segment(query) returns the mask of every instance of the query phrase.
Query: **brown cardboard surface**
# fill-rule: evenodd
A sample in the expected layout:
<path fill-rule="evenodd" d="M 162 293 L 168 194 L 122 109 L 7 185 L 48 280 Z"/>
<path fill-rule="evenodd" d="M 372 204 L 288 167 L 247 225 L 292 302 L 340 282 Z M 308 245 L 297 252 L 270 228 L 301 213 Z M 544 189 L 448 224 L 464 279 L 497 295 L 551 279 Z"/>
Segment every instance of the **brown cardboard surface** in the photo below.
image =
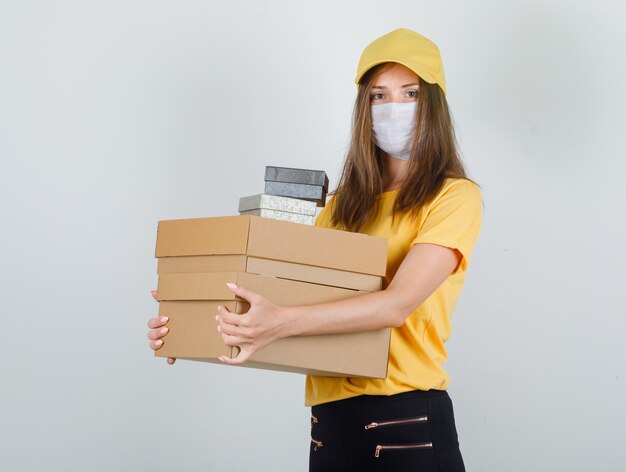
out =
<path fill-rule="evenodd" d="M 277 278 L 273 277 L 242 272 L 213 272 L 215 273 L 175 274 L 163 274 L 159 276 L 157 295 L 158 301 L 189 300 L 233 300 L 237 298 L 225 283 L 230 282 L 263 295 L 274 303 L 285 306 L 298 305 L 303 305 L 333 301 L 358 295 L 363 292 L 346 289 Z"/>
<path fill-rule="evenodd" d="M 386 378 L 390 332 L 388 328 L 368 332 L 291 337 L 281 339 L 257 352 L 241 366 L 268 370 L 335 377 L 357 377 Z M 217 363 L 221 363 L 217 358 L 216 349 L 207 346 L 203 349 L 195 349 L 193 355 L 170 356 L 184 359 Z M 166 347 L 166 343 L 156 352 L 158 353 Z M 192 352 L 189 348 L 186 352 Z"/>
<path fill-rule="evenodd" d="M 248 255 L 262 258 L 273 259 L 376 275 L 384 276 L 386 271 L 387 241 L 382 238 L 378 238 L 362 234 L 317 227 L 313 227 L 274 220 L 251 217 L 248 247 Z M 284 236 L 279 238 L 277 234 Z"/>
<path fill-rule="evenodd" d="M 383 238 L 374 237 L 363 234 L 317 227 L 253 216 L 238 216 L 159 221 L 156 251 L 156 257 L 213 255 L 220 254 L 245 254 L 262 258 L 337 269 L 380 276 L 385 276 L 386 265 L 387 241 Z"/>
<path fill-rule="evenodd" d="M 385 378 L 387 374 L 387 365 L 390 336 L 390 328 L 358 333 L 347 333 L 283 338 L 258 351 L 242 366 L 269 370 L 336 377 L 360 377 Z M 179 322 L 164 339 L 164 344 L 159 350 L 155 351 L 157 356 L 168 357 L 216 363 L 221 363 L 217 358 L 220 354 L 232 357 L 238 353 L 237 347 L 232 354 L 228 347 L 224 346 L 220 335 L 216 330 L 216 322 L 213 315 L 213 326 L 205 319 L 198 317 L 178 317 Z M 179 334 L 181 325 L 185 325 L 185 334 Z"/>
<path fill-rule="evenodd" d="M 226 286 L 227 282 L 237 283 L 237 278 L 238 272 L 215 272 L 213 273 L 191 273 L 161 274 L 158 281 L 157 296 L 157 301 L 178 300 L 233 300 L 236 298 L 232 291 Z"/>
<path fill-rule="evenodd" d="M 279 340 L 257 352 L 240 367 L 254 368 L 267 370 L 334 377 L 351 377 L 386 378 L 390 335 L 390 329 L 382 329 L 369 332 L 292 337 Z M 221 363 L 218 359 L 188 356 L 178 358 L 215 363 Z"/>
<path fill-rule="evenodd" d="M 338 376 L 385 378 L 387 374 L 388 353 L 390 337 L 390 328 L 358 333 L 348 333 L 308 336 L 297 336 L 280 339 L 254 354 L 246 364 L 253 364 L 257 367 L 266 368 L 272 366 L 291 367 L 302 373 L 324 372 L 319 375 Z"/>
<path fill-rule="evenodd" d="M 160 221 L 158 230 L 156 254 L 159 259 L 159 281 L 157 293 L 161 313 L 170 316 L 170 331 L 164 338 L 164 346 L 156 351 L 156 355 L 215 362 L 218 355 L 233 356 L 239 349 L 224 346 L 215 321 L 217 306 L 221 304 L 238 313 L 246 312 L 248 305 L 232 293 L 225 284 L 231 282 L 263 295 L 273 302 L 284 306 L 322 303 L 360 295 L 362 291 L 330 285 L 370 281 L 385 276 L 387 240 L 361 234 L 316 227 L 252 216 L 223 217 Z M 256 353 L 245 366 L 267 369 L 323 375 L 385 377 L 391 329 L 368 332 L 295 337 L 282 339 Z M 267 272 L 275 276 L 250 273 L 250 269 Z M 203 256 L 216 257 L 210 263 Z M 213 268 L 205 272 L 207 263 Z"/>
<path fill-rule="evenodd" d="M 158 221 L 156 257 L 218 254 L 245 254 L 247 245 L 249 222 L 249 216 L 240 217 L 236 216 L 229 216 L 225 217 L 198 218 L 190 219 L 168 220 Z"/>
<path fill-rule="evenodd" d="M 270 364 L 262 362 L 250 361 L 237 366 L 238 367 L 250 368 L 267 370 L 280 372 L 284 372 L 315 375 L 333 377 L 344 377 L 347 375 L 312 369 L 305 369 L 277 364 Z M 183 357 L 179 357 L 178 359 L 197 361 L 215 364 L 223 364 L 218 359 Z"/>
<path fill-rule="evenodd" d="M 174 273 L 220 272 L 237 271 L 246 271 L 247 256 L 243 255 L 214 255 L 210 256 L 191 256 L 169 257 L 162 257 L 158 259 L 157 274 Z"/>
<path fill-rule="evenodd" d="M 155 355 L 161 357 L 193 357 L 216 358 L 221 355 L 231 356 L 231 348 L 224 345 L 220 334 L 217 330 L 217 323 L 216 318 L 218 305 L 226 306 L 230 311 L 237 313 L 245 313 L 249 308 L 249 304 L 237 301 L 162 301 L 159 305 L 159 316 L 169 316 L 168 326 L 169 332 L 162 338 L 164 342 L 162 347 L 155 351 Z"/>
<path fill-rule="evenodd" d="M 240 314 L 249 308 L 243 304 L 238 307 L 232 307 L 236 303 L 234 294 L 225 286 L 225 282 L 232 282 L 266 296 L 270 300 L 283 306 L 321 303 L 358 295 L 363 292 L 240 272 L 218 272 L 214 273 L 179 274 L 163 274 L 159 275 L 158 298 L 160 302 L 160 314 L 171 316 L 168 325 L 171 331 L 165 336 L 163 347 L 156 351 L 157 355 L 214 362 L 218 355 L 235 356 L 237 349 L 232 352 L 224 346 L 214 318 L 220 303 Z M 386 328 L 369 332 L 290 337 L 279 340 L 257 352 L 244 366 L 275 370 L 336 376 L 361 376 L 382 378 L 386 376 L 390 329 Z"/>
<path fill-rule="evenodd" d="M 238 271 L 271 276 L 281 278 L 370 292 L 380 290 L 382 285 L 382 277 L 373 275 L 294 263 L 253 257 L 242 255 L 215 255 L 211 256 L 195 256 L 163 257 L 158 259 L 158 274 L 181 273 L 226 272 Z"/>
<path fill-rule="evenodd" d="M 253 257 L 248 257 L 246 268 L 247 272 L 272 276 L 286 279 L 295 280 L 337 287 L 372 292 L 380 290 L 382 285 L 382 277 L 373 275 L 327 268 L 268 259 L 264 259 Z"/>

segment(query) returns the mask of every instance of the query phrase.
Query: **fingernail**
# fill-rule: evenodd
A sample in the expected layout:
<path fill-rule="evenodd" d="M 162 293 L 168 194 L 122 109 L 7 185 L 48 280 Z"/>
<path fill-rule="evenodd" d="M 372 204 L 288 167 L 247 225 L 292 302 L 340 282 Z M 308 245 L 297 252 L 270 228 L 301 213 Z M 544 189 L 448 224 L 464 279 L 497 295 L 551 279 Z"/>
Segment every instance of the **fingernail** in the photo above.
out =
<path fill-rule="evenodd" d="M 226 285 L 232 289 L 236 289 L 238 288 L 236 284 L 232 283 L 226 283 Z"/>
<path fill-rule="evenodd" d="M 164 328 L 161 328 L 159 332 L 161 333 L 159 334 L 164 334 L 168 332 L 168 328 L 166 327 L 162 327 Z"/>
<path fill-rule="evenodd" d="M 221 332 L 221 329 L 219 325 L 217 327 L 217 331 L 220 332 Z"/>
<path fill-rule="evenodd" d="M 216 315 L 215 318 L 216 321 L 219 321 L 219 315 Z"/>
<path fill-rule="evenodd" d="M 160 321 L 163 322 L 163 323 L 168 321 L 169 319 L 169 317 L 165 316 L 164 316 L 160 318 Z"/>
<path fill-rule="evenodd" d="M 156 342 L 155 340 L 155 345 L 156 347 L 160 347 L 163 343 L 163 341 L 161 340 L 157 340 Z"/>

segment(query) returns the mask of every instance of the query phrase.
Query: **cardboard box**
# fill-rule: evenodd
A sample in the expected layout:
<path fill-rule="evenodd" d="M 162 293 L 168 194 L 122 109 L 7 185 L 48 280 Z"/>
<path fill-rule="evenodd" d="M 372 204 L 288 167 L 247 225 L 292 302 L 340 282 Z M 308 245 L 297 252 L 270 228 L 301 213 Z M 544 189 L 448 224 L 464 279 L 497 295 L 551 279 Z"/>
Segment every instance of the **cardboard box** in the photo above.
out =
<path fill-rule="evenodd" d="M 217 322 L 214 318 L 218 312 L 217 307 L 222 304 L 230 311 L 238 314 L 248 312 L 249 304 L 240 301 L 226 300 L 195 300 L 193 301 L 160 301 L 159 306 L 159 316 L 169 316 L 168 326 L 169 332 L 165 337 L 163 346 L 154 353 L 157 357 L 203 358 L 217 362 L 220 355 L 232 356 L 232 349 L 224 345 L 220 334 L 217 330 Z"/>
<path fill-rule="evenodd" d="M 247 260 L 248 256 L 239 254 L 235 255 L 230 255 L 195 256 L 165 257 L 158 258 L 157 272 L 159 275 L 171 273 L 188 273 L 211 272 L 247 272 Z"/>
<path fill-rule="evenodd" d="M 211 273 L 191 273 L 161 274 L 158 281 L 157 296 L 157 301 L 220 300 L 239 300 L 226 285 L 228 281 L 263 295 L 273 302 L 280 305 L 303 305 L 333 301 L 360 295 L 359 291 L 289 280 L 263 275 L 252 274 L 243 272 L 215 272 Z"/>
<path fill-rule="evenodd" d="M 218 272 L 227 272 L 231 271 L 251 273 L 342 288 L 371 292 L 381 290 L 383 277 L 374 275 L 345 271 L 334 269 L 254 257 L 245 255 L 215 255 L 213 256 L 196 256 L 164 257 L 158 259 L 158 274 Z"/>
<path fill-rule="evenodd" d="M 261 294 L 279 305 L 288 306 L 328 302 L 358 295 L 363 292 L 240 272 L 217 272 L 213 273 L 179 274 L 163 274 L 159 275 L 158 298 L 161 304 L 159 313 L 170 317 L 170 331 L 164 338 L 164 346 L 155 352 L 157 356 L 216 362 L 219 355 L 235 356 L 239 350 L 225 347 L 216 328 L 217 305 L 223 304 L 236 313 L 246 312 L 249 307 L 236 297 L 226 286 L 226 282 L 232 282 Z M 321 375 L 386 378 L 390 331 L 389 327 L 369 332 L 290 337 L 279 340 L 254 354 L 245 366 L 259 368 Z"/>
<path fill-rule="evenodd" d="M 170 316 L 170 332 L 164 337 L 164 346 L 155 352 L 157 356 L 216 362 L 219 355 L 235 355 L 238 350 L 225 347 L 216 328 L 217 306 L 221 304 L 236 313 L 244 313 L 250 308 L 245 301 L 236 298 L 225 284 L 229 281 L 262 294 L 275 303 L 286 306 L 322 303 L 359 295 L 362 288 L 378 290 L 386 269 L 387 240 L 366 235 L 303 225 L 252 216 L 222 217 L 159 221 L 156 255 L 159 259 L 159 283 L 157 292 L 160 305 L 160 314 Z M 294 337 L 282 339 L 256 353 L 244 366 L 274 370 L 322 375 L 385 378 L 386 374 L 390 334 L 390 328 L 366 332 Z M 340 288 L 332 285 L 346 285 L 351 288 Z"/>
<path fill-rule="evenodd" d="M 246 255 L 260 258 L 335 269 L 385 277 L 387 260 L 387 240 L 363 234 L 305 225 L 253 216 L 245 216 L 234 216 L 160 221 L 158 227 L 156 257 L 216 255 Z"/>

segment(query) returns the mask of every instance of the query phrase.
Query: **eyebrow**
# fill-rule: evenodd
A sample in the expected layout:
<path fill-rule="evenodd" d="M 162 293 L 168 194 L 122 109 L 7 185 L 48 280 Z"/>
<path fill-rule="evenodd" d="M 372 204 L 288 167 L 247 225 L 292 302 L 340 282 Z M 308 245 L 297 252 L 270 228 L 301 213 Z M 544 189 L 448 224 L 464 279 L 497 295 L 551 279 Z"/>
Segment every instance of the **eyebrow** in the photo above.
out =
<path fill-rule="evenodd" d="M 417 83 L 411 83 L 413 84 L 407 84 L 400 87 L 404 88 L 412 86 L 416 86 L 420 85 Z M 386 89 L 389 87 L 383 86 L 374 86 L 371 88 L 376 89 Z"/>

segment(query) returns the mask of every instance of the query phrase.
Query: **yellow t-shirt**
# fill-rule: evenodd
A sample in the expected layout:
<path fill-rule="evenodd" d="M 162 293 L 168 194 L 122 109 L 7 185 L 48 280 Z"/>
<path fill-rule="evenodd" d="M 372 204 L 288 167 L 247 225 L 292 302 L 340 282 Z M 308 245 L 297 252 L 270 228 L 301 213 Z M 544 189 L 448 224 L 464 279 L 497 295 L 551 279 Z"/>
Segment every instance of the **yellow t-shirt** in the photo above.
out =
<path fill-rule="evenodd" d="M 364 394 L 369 395 L 389 395 L 412 390 L 447 389 L 449 376 L 442 366 L 447 359 L 447 354 L 444 344 L 451 334 L 451 316 L 462 288 L 474 245 L 478 237 L 482 220 L 482 201 L 480 188 L 469 180 L 448 178 L 433 200 L 421 208 L 416 219 L 403 214 L 391 227 L 391 212 L 398 190 L 385 192 L 380 195 L 380 210 L 377 215 L 371 215 L 359 232 L 386 238 L 388 242 L 387 272 L 383 284 L 383 289 L 389 285 L 401 263 L 412 246 L 417 243 L 430 243 L 458 249 L 462 255 L 462 259 L 454 272 L 437 288 L 433 294 L 411 313 L 401 327 L 392 329 L 391 336 L 387 378 L 383 379 L 306 376 L 305 404 L 309 406 Z M 316 218 L 315 226 L 331 227 L 332 198 Z"/>

